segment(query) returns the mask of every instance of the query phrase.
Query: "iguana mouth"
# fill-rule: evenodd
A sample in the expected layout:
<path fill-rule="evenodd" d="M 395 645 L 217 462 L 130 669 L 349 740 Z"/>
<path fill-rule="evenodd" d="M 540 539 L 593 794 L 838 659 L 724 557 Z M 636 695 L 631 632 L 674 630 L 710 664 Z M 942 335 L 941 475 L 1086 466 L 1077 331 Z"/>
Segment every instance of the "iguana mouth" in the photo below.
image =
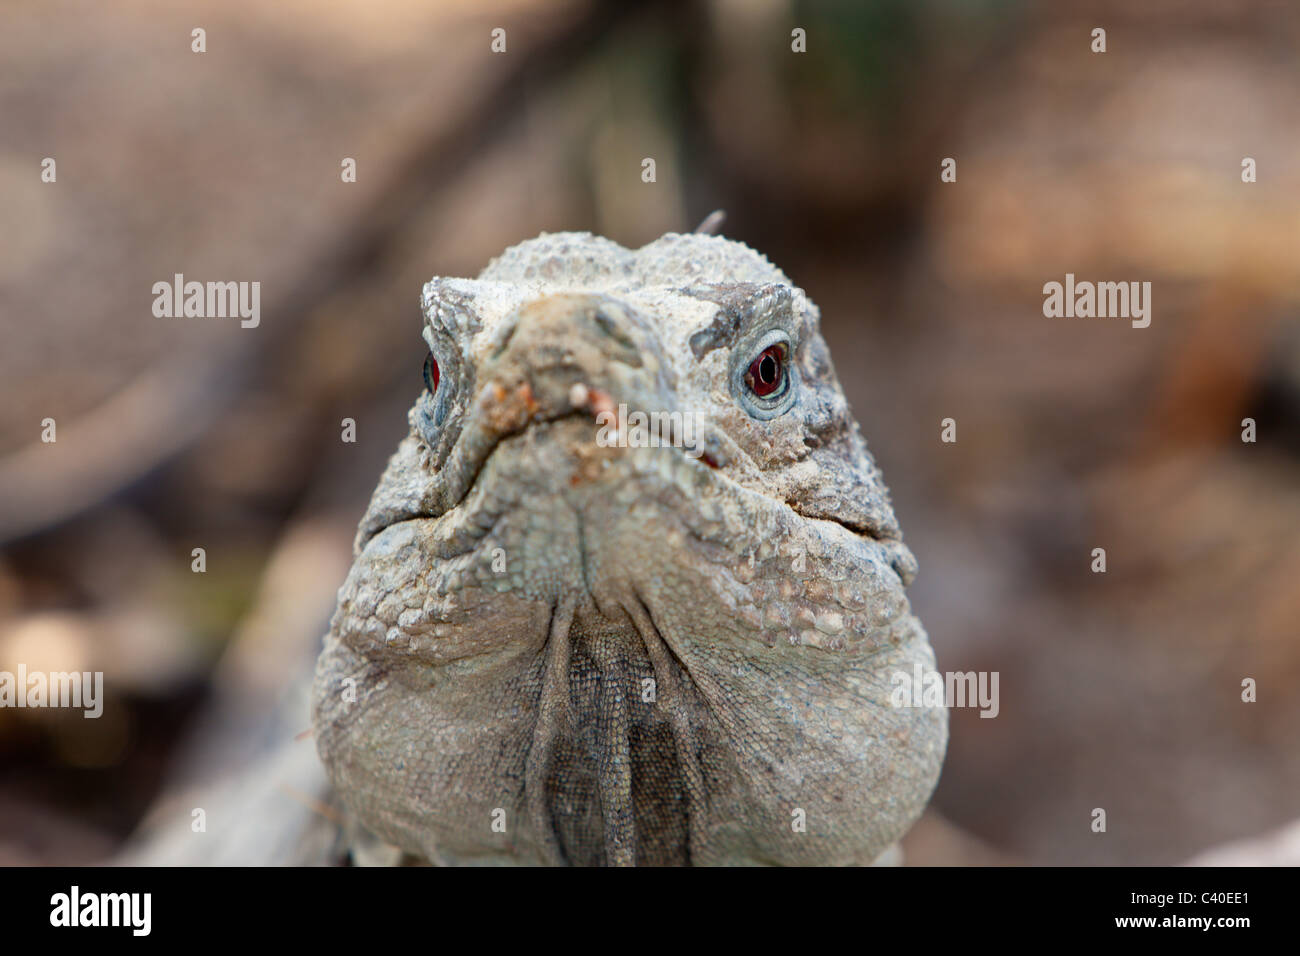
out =
<path fill-rule="evenodd" d="M 581 422 L 595 430 L 596 415 L 611 403 L 608 394 L 589 388 L 589 406 L 564 408 L 545 415 L 526 390 L 512 395 L 493 388 L 498 403 L 487 412 L 494 423 L 492 441 L 481 446 L 480 455 L 468 477 L 466 492 L 446 511 L 418 509 L 375 516 L 375 520 L 362 523 L 357 540 L 358 550 L 363 550 L 371 540 L 385 529 L 401 522 L 420 519 L 462 521 L 467 532 L 456 536 L 462 550 L 444 552 L 440 557 L 447 558 L 463 552 L 463 547 L 482 538 L 493 524 L 479 516 L 468 522 L 463 513 L 476 488 L 483 469 L 505 442 L 529 432 L 570 421 Z M 729 486 L 739 493 L 763 498 L 774 507 L 784 506 L 807 521 L 823 521 L 838 526 L 862 541 L 872 542 L 889 550 L 889 564 L 904 587 L 909 585 L 915 574 L 915 560 L 896 535 L 882 533 L 879 528 L 833 515 L 807 512 L 798 501 L 781 501 L 767 497 L 736 482 L 710 453 L 704 452 L 692 461 L 693 465 L 707 470 L 711 479 Z M 575 449 L 575 464 L 570 483 L 576 485 L 594 478 L 592 466 L 617 450 L 606 453 L 592 442 L 585 457 L 580 449 Z M 668 443 L 659 447 L 663 453 L 691 459 L 684 448 Z M 719 450 L 716 455 L 725 462 L 729 459 Z"/>

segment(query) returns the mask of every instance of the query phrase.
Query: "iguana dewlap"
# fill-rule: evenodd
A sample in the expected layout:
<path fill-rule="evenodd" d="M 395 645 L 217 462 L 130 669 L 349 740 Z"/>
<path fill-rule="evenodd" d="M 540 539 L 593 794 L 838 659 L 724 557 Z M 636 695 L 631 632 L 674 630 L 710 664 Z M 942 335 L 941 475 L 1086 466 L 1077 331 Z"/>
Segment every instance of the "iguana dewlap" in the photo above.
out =
<path fill-rule="evenodd" d="M 832 368 L 813 303 L 766 259 L 740 243 L 705 235 L 668 235 L 636 251 L 584 232 L 541 236 L 508 249 L 475 279 L 437 278 L 424 287 L 425 388 L 409 414 L 410 430 L 385 470 L 359 529 L 354 559 L 317 667 L 313 704 L 317 746 L 337 793 L 364 825 L 388 841 L 433 863 L 868 864 L 899 837 L 921 812 L 937 780 L 948 732 L 943 708 L 891 706 L 892 675 L 935 666 L 927 638 L 904 596 L 916 566 Z M 638 411 L 661 427 L 637 430 Z"/>

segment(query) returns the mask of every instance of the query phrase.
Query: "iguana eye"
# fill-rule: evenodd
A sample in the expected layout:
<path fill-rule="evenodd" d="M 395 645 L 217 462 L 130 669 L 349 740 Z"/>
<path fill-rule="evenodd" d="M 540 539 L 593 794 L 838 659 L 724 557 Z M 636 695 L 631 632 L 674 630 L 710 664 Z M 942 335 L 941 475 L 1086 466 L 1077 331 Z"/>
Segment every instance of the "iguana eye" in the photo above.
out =
<path fill-rule="evenodd" d="M 440 379 L 440 372 L 438 364 L 431 351 L 429 352 L 424 362 L 423 373 L 424 382 L 427 389 L 431 395 L 436 394 Z"/>
<path fill-rule="evenodd" d="M 744 378 L 745 383 L 755 395 L 762 397 L 770 396 L 784 385 L 786 378 L 784 349 L 779 345 L 772 345 L 762 351 L 750 364 Z"/>

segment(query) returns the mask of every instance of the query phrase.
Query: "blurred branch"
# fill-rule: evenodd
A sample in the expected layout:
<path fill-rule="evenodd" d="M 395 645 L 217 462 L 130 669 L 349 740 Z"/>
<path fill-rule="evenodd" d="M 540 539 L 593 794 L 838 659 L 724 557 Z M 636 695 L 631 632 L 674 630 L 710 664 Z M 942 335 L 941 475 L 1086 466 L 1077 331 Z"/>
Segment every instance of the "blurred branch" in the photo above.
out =
<path fill-rule="evenodd" d="M 289 347 L 304 319 L 388 254 L 436 198 L 449 192 L 483 152 L 503 137 L 525 96 L 563 80 L 613 29 L 653 3 L 632 0 L 620 4 L 591 3 L 574 19 L 520 55 L 499 58 L 503 67 L 494 86 L 480 99 L 463 101 L 456 119 L 424 133 L 370 206 L 337 232 L 337 239 L 306 259 L 284 296 L 266 311 L 281 317 L 251 335 L 239 335 L 234 343 L 191 360 L 163 363 L 131 382 L 97 409 L 61 427 L 57 443 L 35 442 L 0 460 L 0 544 L 47 529 L 71 518 L 149 475 L 196 442 L 267 367 L 278 349 Z"/>

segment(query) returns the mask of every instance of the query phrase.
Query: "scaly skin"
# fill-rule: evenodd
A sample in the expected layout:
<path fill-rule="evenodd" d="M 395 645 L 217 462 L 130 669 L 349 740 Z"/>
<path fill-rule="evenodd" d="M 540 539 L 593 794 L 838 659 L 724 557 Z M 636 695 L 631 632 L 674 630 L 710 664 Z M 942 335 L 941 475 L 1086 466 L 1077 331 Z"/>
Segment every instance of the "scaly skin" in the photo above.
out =
<path fill-rule="evenodd" d="M 833 371 L 812 301 L 764 258 L 741 244 L 706 235 L 668 235 L 634 252 L 588 233 L 542 236 L 509 249 L 474 279 L 435 279 L 424 287 L 425 337 L 441 371 L 435 394 L 426 389 L 410 413 L 411 431 L 389 463 L 359 529 L 355 557 L 317 667 L 313 708 L 318 749 L 339 795 L 365 826 L 402 849 L 435 863 L 647 864 L 849 864 L 875 861 L 919 816 L 937 780 L 948 733 L 944 709 L 891 707 L 892 674 L 934 667 L 932 651 L 903 593 L 916 567 Z M 630 409 L 694 414 L 703 438 L 699 458 L 680 447 L 601 447 L 594 414 L 621 403 Z M 779 398 L 759 398 L 743 380 L 750 363 L 772 343 L 786 342 L 788 378 Z"/>

